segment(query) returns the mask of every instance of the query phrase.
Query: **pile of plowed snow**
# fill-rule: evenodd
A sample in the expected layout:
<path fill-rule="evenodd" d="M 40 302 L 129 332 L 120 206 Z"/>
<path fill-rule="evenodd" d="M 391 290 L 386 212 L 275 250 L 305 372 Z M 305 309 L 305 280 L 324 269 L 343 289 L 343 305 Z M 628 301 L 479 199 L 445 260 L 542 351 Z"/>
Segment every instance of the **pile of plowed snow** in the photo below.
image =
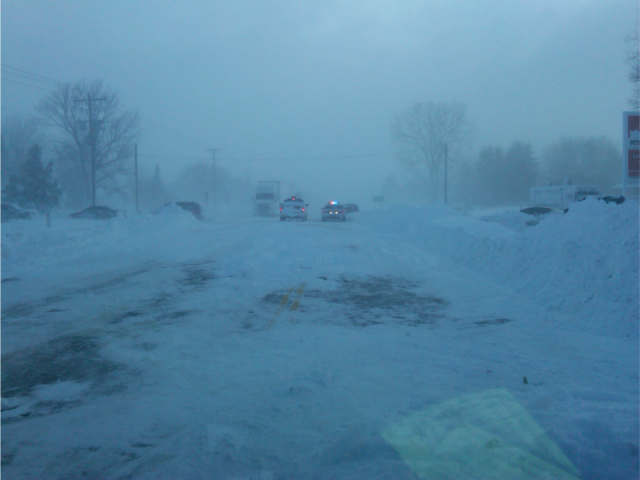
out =
<path fill-rule="evenodd" d="M 573 205 L 566 214 L 551 214 L 541 218 L 537 225 L 528 225 L 533 217 L 515 211 L 508 211 L 482 216 L 440 205 L 425 207 L 396 206 L 382 211 L 362 212 L 353 219 L 363 227 L 402 235 L 405 241 L 416 243 L 432 253 L 445 256 L 464 266 L 531 297 L 550 310 L 567 314 L 572 324 L 596 334 L 637 337 L 639 304 L 638 240 L 639 228 L 638 202 L 631 199 L 618 206 L 589 198 Z M 2 230 L 2 257 L 3 277 L 19 277 L 29 269 L 57 268 L 60 261 L 108 256 L 119 257 L 125 254 L 143 256 L 153 253 L 169 256 L 178 250 L 191 248 L 184 243 L 197 247 L 199 242 L 207 241 L 207 231 L 224 222 L 200 222 L 187 212 L 177 209 L 165 215 L 132 215 L 107 221 L 79 221 L 62 214 L 52 219 L 52 228 L 47 228 L 43 219 L 6 222 Z"/>
<path fill-rule="evenodd" d="M 582 202 L 575 203 L 566 214 L 553 214 L 542 217 L 537 225 L 526 226 L 531 217 L 514 210 L 481 217 L 440 205 L 429 207 L 394 207 L 384 212 L 372 212 L 361 219 L 371 227 L 399 233 L 410 239 L 418 241 L 431 251 L 444 255 L 467 267 L 532 297 L 551 310 L 568 314 L 582 328 L 596 334 L 637 337 L 639 308 L 639 227 L 638 202 L 632 199 L 618 206 L 589 198 Z"/>

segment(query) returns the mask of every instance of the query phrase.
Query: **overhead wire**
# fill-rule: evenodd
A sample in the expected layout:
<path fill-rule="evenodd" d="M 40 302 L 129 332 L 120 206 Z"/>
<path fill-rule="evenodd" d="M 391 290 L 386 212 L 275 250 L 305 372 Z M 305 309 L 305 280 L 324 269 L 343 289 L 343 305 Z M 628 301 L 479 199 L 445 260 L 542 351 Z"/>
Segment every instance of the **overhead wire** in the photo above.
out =
<path fill-rule="evenodd" d="M 65 83 L 31 72 L 24 70 L 5 64 L 0 64 L 1 67 L 5 69 L 9 69 L 8 73 L 23 76 L 27 75 L 34 80 L 53 84 L 58 85 L 64 85 Z M 19 74 L 11 72 L 11 69 L 21 73 Z"/>
<path fill-rule="evenodd" d="M 17 77 L 23 78 L 32 81 L 38 81 L 46 84 L 55 85 L 57 86 L 57 84 L 44 80 L 42 80 L 18 73 L 10 71 L 3 71 L 2 73 L 5 75 L 11 75 Z"/>
<path fill-rule="evenodd" d="M 380 153 L 340 156 L 306 157 L 288 158 L 219 158 L 218 161 L 268 162 L 294 162 L 317 161 L 350 160 L 395 155 L 403 152 L 384 152 Z M 166 135 L 167 134 L 173 135 L 172 141 L 194 148 L 202 148 L 210 145 L 198 141 L 158 123 L 150 120 L 141 118 L 142 122 Z M 50 85 L 59 86 L 66 84 L 63 82 L 5 64 L 1 64 L 2 69 L 4 69 L 3 73 L 19 77 L 31 81 L 39 82 Z M 158 155 L 148 155 L 140 154 L 139 157 L 172 159 L 179 160 L 191 160 L 206 161 L 211 158 L 199 157 L 193 157 Z M 41 87 L 25 83 L 9 78 L 2 78 L 6 81 L 45 91 L 51 91 Z M 2 107 L 2 110 L 12 111 L 12 112 L 35 117 L 41 118 L 36 116 Z M 137 111 L 120 102 L 123 107 L 132 112 Z M 151 132 L 148 133 L 167 139 L 167 137 Z"/>
<path fill-rule="evenodd" d="M 181 137 L 183 140 L 178 142 L 194 148 L 206 148 L 208 145 L 195 140 L 187 136 L 174 131 L 167 127 L 147 119 L 141 119 L 142 122 L 162 132 L 164 130 L 164 134 L 168 133 L 177 137 Z M 124 106 L 131 111 L 134 109 Z M 184 140 L 190 143 L 189 144 L 185 143 Z M 194 143 L 199 145 L 194 145 Z M 174 137 L 174 141 L 176 140 Z"/>
<path fill-rule="evenodd" d="M 50 85 L 57 86 L 65 85 L 65 83 L 57 80 L 5 64 L 0 64 L 3 70 L 4 75 L 11 75 L 23 78 L 27 80 L 39 82 Z M 209 144 L 197 141 L 158 123 L 147 119 L 141 118 L 142 122 L 164 134 L 166 139 L 167 133 L 176 137 L 180 137 L 184 140 L 181 141 L 176 138 L 171 139 L 191 148 L 205 148 Z M 51 91 L 40 86 L 25 83 L 9 78 L 2 78 L 6 81 L 45 91 Z M 134 112 L 135 110 L 121 102 L 122 106 L 128 110 Z"/>
<path fill-rule="evenodd" d="M 377 153 L 356 155 L 342 156 L 307 157 L 291 158 L 217 158 L 216 161 L 249 162 L 295 162 L 316 161 L 350 160 L 396 155 L 404 152 L 384 152 L 382 153 Z M 174 156 L 140 154 L 139 157 L 156 158 L 182 160 L 193 160 L 208 161 L 212 158 L 198 157 Z"/>
<path fill-rule="evenodd" d="M 182 140 L 178 138 L 172 138 L 172 141 L 183 146 L 200 149 L 205 147 L 203 143 L 202 146 L 195 146 L 191 143 Z M 157 129 L 160 133 L 150 130 L 146 130 L 144 134 L 150 134 L 161 138 L 166 139 L 167 132 L 163 132 L 160 128 L 147 124 L 150 126 Z M 148 123 L 144 119 L 140 119 L 144 123 Z"/>
<path fill-rule="evenodd" d="M 2 81 L 7 82 L 23 85 L 29 87 L 48 92 L 50 92 L 50 90 L 48 89 L 18 81 L 8 78 L 3 78 Z"/>
<path fill-rule="evenodd" d="M 36 115 L 23 112 L 19 111 L 6 107 L 2 106 L 0 110 L 4 110 L 21 115 L 33 117 L 41 120 L 45 120 L 43 117 Z"/>

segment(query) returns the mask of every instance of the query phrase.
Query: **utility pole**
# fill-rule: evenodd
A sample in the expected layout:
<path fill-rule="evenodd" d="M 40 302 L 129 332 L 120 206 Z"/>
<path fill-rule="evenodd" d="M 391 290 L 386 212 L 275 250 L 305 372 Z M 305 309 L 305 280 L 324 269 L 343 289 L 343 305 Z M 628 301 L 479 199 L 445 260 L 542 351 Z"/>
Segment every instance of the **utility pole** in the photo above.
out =
<path fill-rule="evenodd" d="M 137 215 L 139 213 L 138 202 L 138 159 L 137 148 L 137 144 L 135 144 L 134 147 L 134 154 L 135 176 L 135 193 L 136 211 Z"/>
<path fill-rule="evenodd" d="M 447 205 L 447 186 L 448 164 L 448 146 L 445 142 L 444 147 L 444 204 Z"/>
<path fill-rule="evenodd" d="M 96 207 L 96 160 L 95 155 L 96 145 L 94 131 L 94 122 L 92 110 L 93 102 L 98 101 L 106 101 L 106 97 L 98 98 L 92 98 L 90 93 L 87 93 L 87 99 L 75 99 L 75 102 L 87 102 L 88 106 L 88 114 L 89 118 L 88 122 L 89 126 L 90 148 L 91 154 L 91 174 L 92 206 Z"/>
<path fill-rule="evenodd" d="M 214 212 L 217 208 L 217 183 L 216 160 L 216 152 L 221 150 L 219 149 L 214 148 L 212 149 L 207 149 L 207 151 L 211 151 L 212 153 L 213 167 L 213 198 Z"/>

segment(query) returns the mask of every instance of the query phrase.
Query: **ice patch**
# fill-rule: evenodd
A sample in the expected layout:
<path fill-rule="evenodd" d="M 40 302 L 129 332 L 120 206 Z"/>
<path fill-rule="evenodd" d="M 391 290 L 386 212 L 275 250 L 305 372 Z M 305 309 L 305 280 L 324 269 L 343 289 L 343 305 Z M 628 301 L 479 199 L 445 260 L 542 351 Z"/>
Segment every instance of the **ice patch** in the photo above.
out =
<path fill-rule="evenodd" d="M 1 402 L 1 408 L 2 412 L 12 410 L 17 408 L 24 403 L 25 399 L 20 397 L 7 397 L 9 398 L 2 397 Z"/>
<path fill-rule="evenodd" d="M 75 400 L 89 390 L 91 384 L 87 383 L 81 383 L 70 381 L 63 381 L 36 387 L 32 390 L 32 394 L 40 401 L 47 401 L 62 402 Z"/>
<path fill-rule="evenodd" d="M 207 425 L 207 431 L 210 449 L 213 453 L 222 454 L 230 454 L 237 453 L 246 441 L 248 434 L 241 430 L 226 425 L 216 424 Z"/>

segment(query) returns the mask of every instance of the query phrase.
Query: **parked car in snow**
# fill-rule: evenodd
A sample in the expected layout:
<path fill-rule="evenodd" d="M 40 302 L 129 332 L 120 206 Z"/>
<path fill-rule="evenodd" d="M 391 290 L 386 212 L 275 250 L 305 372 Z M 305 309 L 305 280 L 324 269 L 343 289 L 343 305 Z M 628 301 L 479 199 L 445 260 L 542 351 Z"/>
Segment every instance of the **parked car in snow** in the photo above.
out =
<path fill-rule="evenodd" d="M 182 209 L 187 211 L 193 214 L 197 219 L 202 220 L 203 218 L 201 206 L 195 202 L 188 201 L 184 202 L 175 202 L 177 206 L 181 207 Z"/>
<path fill-rule="evenodd" d="M 35 212 L 28 210 L 22 208 L 14 204 L 10 203 L 1 203 L 1 221 L 4 222 L 13 219 L 27 219 L 35 217 Z"/>
<path fill-rule="evenodd" d="M 115 210 L 105 206 L 93 206 L 85 209 L 81 211 L 70 214 L 69 216 L 73 218 L 84 219 L 96 219 L 107 220 L 113 218 L 117 216 L 117 210 Z"/>
<path fill-rule="evenodd" d="M 343 205 L 336 201 L 330 201 L 326 206 L 322 208 L 322 221 L 331 220 L 337 220 L 346 221 L 346 211 Z"/>
<path fill-rule="evenodd" d="M 596 197 L 597 199 L 603 201 L 608 204 L 609 203 L 614 203 L 618 205 L 619 205 L 625 202 L 626 198 L 624 196 L 620 195 L 600 195 Z"/>
<path fill-rule="evenodd" d="M 544 215 L 555 212 L 556 213 L 562 213 L 562 211 L 548 207 L 536 206 L 528 206 L 520 210 L 521 212 L 529 215 L 538 216 Z"/>
<path fill-rule="evenodd" d="M 529 215 L 533 217 L 525 221 L 526 226 L 534 226 L 539 224 L 540 220 L 550 214 L 562 214 L 564 211 L 548 207 L 538 206 L 530 206 L 521 208 L 520 212 Z"/>
<path fill-rule="evenodd" d="M 308 205 L 301 199 L 293 196 L 285 200 L 280 206 L 280 221 L 292 220 L 290 219 L 296 220 L 307 221 L 307 213 L 306 208 Z"/>
<path fill-rule="evenodd" d="M 344 206 L 346 213 L 351 213 L 360 211 L 359 210 L 359 208 L 357 204 L 349 203 L 350 204 L 345 204 Z"/>

